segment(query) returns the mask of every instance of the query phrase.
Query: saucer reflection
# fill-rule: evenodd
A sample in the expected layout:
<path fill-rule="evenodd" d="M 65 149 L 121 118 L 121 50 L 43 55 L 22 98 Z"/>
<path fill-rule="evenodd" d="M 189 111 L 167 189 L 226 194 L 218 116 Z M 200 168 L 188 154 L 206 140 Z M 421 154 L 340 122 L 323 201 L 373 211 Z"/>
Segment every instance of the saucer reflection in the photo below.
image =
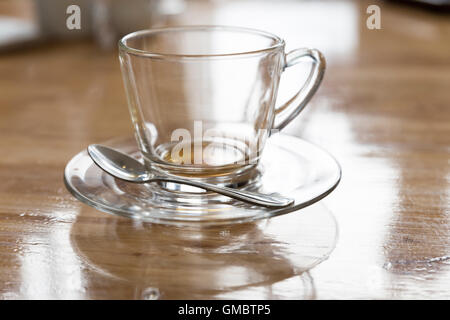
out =
<path fill-rule="evenodd" d="M 334 216 L 320 203 L 305 209 L 282 216 L 254 223 L 248 223 L 214 227 L 180 227 L 150 224 L 135 220 L 110 216 L 85 207 L 78 216 L 71 230 L 72 245 L 75 251 L 91 268 L 123 281 L 138 288 L 154 288 L 162 298 L 184 297 L 188 298 L 202 293 L 219 294 L 226 292 L 247 292 L 252 286 L 277 284 L 279 286 L 291 286 L 298 287 L 298 283 L 289 285 L 288 279 L 301 274 L 328 258 L 335 246 L 337 238 L 337 226 Z"/>

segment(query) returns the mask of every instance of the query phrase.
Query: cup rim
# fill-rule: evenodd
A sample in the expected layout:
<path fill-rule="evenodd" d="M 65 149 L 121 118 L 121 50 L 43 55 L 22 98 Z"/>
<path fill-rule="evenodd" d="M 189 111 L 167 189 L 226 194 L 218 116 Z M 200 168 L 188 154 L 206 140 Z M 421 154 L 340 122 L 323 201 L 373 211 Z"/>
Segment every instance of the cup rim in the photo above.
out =
<path fill-rule="evenodd" d="M 181 58 L 179 59 L 188 58 L 209 58 L 232 57 L 236 57 L 259 54 L 277 49 L 285 46 L 285 41 L 281 38 L 271 33 L 257 29 L 242 27 L 218 25 L 193 25 L 191 26 L 185 26 L 167 27 L 147 29 L 136 31 L 128 34 L 121 38 L 118 43 L 120 51 L 121 51 L 138 56 L 153 58 Z M 227 53 L 207 54 L 184 54 L 168 53 L 152 52 L 131 47 L 126 44 L 126 40 L 139 36 L 153 34 L 162 32 L 185 31 L 191 31 L 193 30 L 220 30 L 250 33 L 270 38 L 276 42 L 273 45 L 268 47 L 256 50 L 243 51 Z"/>

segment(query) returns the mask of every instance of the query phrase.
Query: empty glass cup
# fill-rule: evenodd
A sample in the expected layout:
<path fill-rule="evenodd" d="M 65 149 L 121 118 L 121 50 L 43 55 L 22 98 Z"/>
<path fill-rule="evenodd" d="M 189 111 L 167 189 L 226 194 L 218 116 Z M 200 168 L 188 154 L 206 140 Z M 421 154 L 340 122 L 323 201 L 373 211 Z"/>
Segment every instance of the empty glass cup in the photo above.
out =
<path fill-rule="evenodd" d="M 279 130 L 286 126 L 305 106 L 319 86 L 325 70 L 325 60 L 317 49 L 297 49 L 285 54 L 283 39 L 266 32 L 244 28 L 216 26 L 192 26 L 139 31 L 125 36 L 119 43 L 121 67 L 137 141 L 141 152 L 150 170 L 212 181 L 216 179 L 226 180 L 241 175 L 257 164 L 266 140 L 274 130 Z M 279 80 L 284 69 L 296 64 L 304 57 L 312 59 L 312 68 L 306 82 L 292 99 L 280 107 L 275 107 Z"/>

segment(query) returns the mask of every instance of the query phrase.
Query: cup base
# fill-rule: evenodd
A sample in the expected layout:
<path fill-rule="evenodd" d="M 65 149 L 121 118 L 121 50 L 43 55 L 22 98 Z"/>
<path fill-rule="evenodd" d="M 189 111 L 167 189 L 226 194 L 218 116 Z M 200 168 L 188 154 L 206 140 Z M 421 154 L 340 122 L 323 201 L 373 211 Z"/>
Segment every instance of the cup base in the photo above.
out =
<path fill-rule="evenodd" d="M 245 166 L 241 166 L 233 170 L 221 171 L 210 169 L 198 171 L 188 171 L 171 167 L 169 168 L 163 165 L 144 160 L 146 166 L 150 168 L 150 170 L 158 174 L 183 178 L 187 178 L 196 181 L 234 188 L 246 188 L 258 181 L 258 177 L 261 176 L 262 167 L 255 164 Z M 159 185 L 163 188 L 173 191 L 194 192 L 206 192 L 205 190 L 190 186 L 167 182 L 159 182 Z"/>

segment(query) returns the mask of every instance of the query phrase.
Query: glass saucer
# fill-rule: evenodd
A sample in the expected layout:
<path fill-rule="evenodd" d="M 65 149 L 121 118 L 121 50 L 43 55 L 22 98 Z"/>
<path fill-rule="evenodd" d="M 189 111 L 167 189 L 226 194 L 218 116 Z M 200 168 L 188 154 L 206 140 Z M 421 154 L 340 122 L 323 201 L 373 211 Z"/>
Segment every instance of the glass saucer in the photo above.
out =
<path fill-rule="evenodd" d="M 242 188 L 267 194 L 276 193 L 295 200 L 294 205 L 287 208 L 277 209 L 266 208 L 249 204 L 210 192 L 188 192 L 181 188 L 156 183 L 138 184 L 123 181 L 115 178 L 104 172 L 93 163 L 86 151 L 82 151 L 69 161 L 65 169 L 65 183 L 69 191 L 79 200 L 101 211 L 138 219 L 154 223 L 182 225 L 197 223 L 204 225 L 215 225 L 248 222 L 289 213 L 313 204 L 328 195 L 339 183 L 341 176 L 340 166 L 330 154 L 313 144 L 292 136 L 277 134 L 268 140 L 254 178 Z M 102 143 L 140 159 L 140 155 L 134 138 L 121 138 Z"/>

